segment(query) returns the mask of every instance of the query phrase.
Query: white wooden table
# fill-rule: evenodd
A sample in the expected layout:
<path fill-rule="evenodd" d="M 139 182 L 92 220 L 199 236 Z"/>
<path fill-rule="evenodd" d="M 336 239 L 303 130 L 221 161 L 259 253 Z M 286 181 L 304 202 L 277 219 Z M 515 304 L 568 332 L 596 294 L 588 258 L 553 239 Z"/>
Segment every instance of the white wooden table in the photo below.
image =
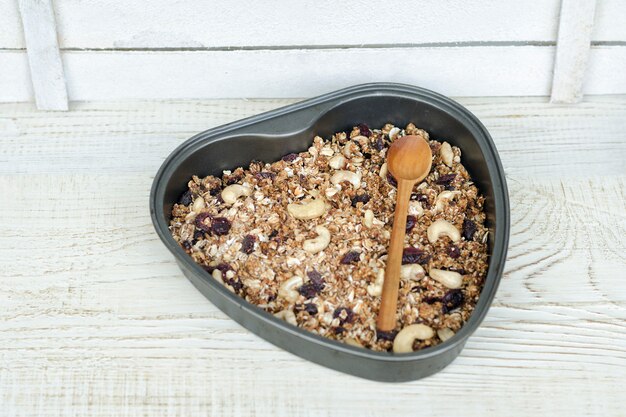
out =
<path fill-rule="evenodd" d="M 207 301 L 183 276 L 153 230 L 148 212 L 148 194 L 154 174 L 169 151 L 198 131 L 290 103 L 286 100 L 170 101 L 163 102 L 73 103 L 69 113 L 37 112 L 29 104 L 0 104 L 0 416 L 228 416 L 251 415 L 285 416 L 332 415 L 440 416 L 527 415 L 625 416 L 624 383 L 626 367 L 626 97 L 594 97 L 577 106 L 553 106 L 541 98 L 461 99 L 490 129 L 505 166 L 511 196 L 512 218 L 511 242 L 505 273 L 493 307 L 458 359 L 445 370 L 427 379 L 405 384 L 376 383 L 332 371 L 286 353 L 238 326 Z"/>

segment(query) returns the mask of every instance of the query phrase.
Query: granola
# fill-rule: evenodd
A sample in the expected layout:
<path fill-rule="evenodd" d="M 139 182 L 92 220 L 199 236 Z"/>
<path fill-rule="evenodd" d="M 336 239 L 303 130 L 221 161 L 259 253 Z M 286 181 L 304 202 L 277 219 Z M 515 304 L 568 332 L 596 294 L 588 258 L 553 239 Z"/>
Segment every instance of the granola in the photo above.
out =
<path fill-rule="evenodd" d="M 468 319 L 478 300 L 487 271 L 487 229 L 485 225 L 484 200 L 461 162 L 461 149 L 429 138 L 428 133 L 410 124 L 403 129 L 387 124 L 379 130 L 359 124 L 349 132 L 339 132 L 326 140 L 316 135 L 308 151 L 287 155 L 272 164 L 253 160 L 248 168 L 224 171 L 222 176 L 192 177 L 187 190 L 173 207 L 170 228 L 174 238 L 190 256 L 218 281 L 249 302 L 295 325 L 322 336 L 379 351 L 391 351 L 396 333 L 411 324 L 423 324 L 434 330 L 427 340 L 415 339 L 411 349 L 416 350 L 439 344 L 461 328 Z M 400 283 L 396 331 L 376 334 L 376 321 L 396 196 L 395 179 L 386 169 L 385 156 L 391 141 L 406 134 L 421 134 L 429 142 L 433 155 L 432 169 L 424 181 L 416 185 L 411 196 L 403 261 L 406 265 Z M 444 220 L 458 230 L 453 240 L 448 234 L 435 234 L 437 240 L 429 240 L 428 227 L 439 220 Z"/>

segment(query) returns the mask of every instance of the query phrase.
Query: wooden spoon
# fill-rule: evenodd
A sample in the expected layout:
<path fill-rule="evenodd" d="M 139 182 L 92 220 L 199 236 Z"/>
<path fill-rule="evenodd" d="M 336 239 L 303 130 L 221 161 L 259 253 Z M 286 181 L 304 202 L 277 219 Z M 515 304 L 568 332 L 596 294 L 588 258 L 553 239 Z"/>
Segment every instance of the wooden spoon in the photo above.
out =
<path fill-rule="evenodd" d="M 408 208 L 411 192 L 415 183 L 423 180 L 430 171 L 432 163 L 432 154 L 428 141 L 422 136 L 408 135 L 395 140 L 390 147 L 387 154 L 387 163 L 389 172 L 393 175 L 397 182 L 397 195 L 392 232 L 389 248 L 380 308 L 377 320 L 377 327 L 379 331 L 387 332 L 393 330 L 396 324 L 396 315 L 398 296 L 399 278 L 405 239 Z"/>

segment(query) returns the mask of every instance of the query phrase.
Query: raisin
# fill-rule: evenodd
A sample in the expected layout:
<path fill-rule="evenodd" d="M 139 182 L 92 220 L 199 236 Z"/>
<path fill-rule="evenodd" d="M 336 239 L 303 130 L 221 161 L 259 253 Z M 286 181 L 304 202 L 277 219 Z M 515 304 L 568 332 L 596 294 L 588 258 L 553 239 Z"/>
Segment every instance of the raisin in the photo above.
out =
<path fill-rule="evenodd" d="M 384 147 L 384 143 L 382 137 L 378 137 L 374 143 L 373 146 L 377 151 L 381 151 Z"/>
<path fill-rule="evenodd" d="M 457 308 L 462 304 L 464 300 L 464 296 L 461 290 L 457 289 L 448 291 L 442 298 L 441 301 L 443 305 L 442 308 L 443 313 L 447 313 Z"/>
<path fill-rule="evenodd" d="M 233 176 L 229 176 L 225 181 L 226 185 L 231 185 L 239 182 L 242 178 L 240 175 L 231 175 Z"/>
<path fill-rule="evenodd" d="M 473 237 L 477 229 L 476 225 L 473 221 L 469 219 L 465 219 L 463 222 L 462 229 L 462 236 L 468 241 L 472 240 Z"/>
<path fill-rule="evenodd" d="M 397 181 L 393 175 L 389 172 L 388 172 L 386 176 L 386 178 L 389 184 L 393 186 L 393 187 L 397 187 Z"/>
<path fill-rule="evenodd" d="M 196 230 L 195 232 L 194 230 L 194 234 L 193 236 L 194 240 L 199 240 L 203 238 L 204 237 L 204 233 L 201 231 L 200 230 Z"/>
<path fill-rule="evenodd" d="M 398 332 L 397 330 L 386 331 L 382 331 L 378 330 L 376 332 L 377 340 L 382 341 L 393 341 L 395 338 Z"/>
<path fill-rule="evenodd" d="M 185 249 L 190 250 L 193 245 L 190 241 L 184 241 L 182 245 Z"/>
<path fill-rule="evenodd" d="M 458 258 L 460 255 L 460 250 L 458 246 L 455 245 L 451 245 L 447 248 L 447 252 L 450 257 L 454 259 Z"/>
<path fill-rule="evenodd" d="M 228 234 L 230 230 L 231 226 L 231 222 L 227 218 L 223 217 L 217 217 L 212 220 L 211 227 L 211 231 L 215 234 L 219 236 Z"/>
<path fill-rule="evenodd" d="M 361 135 L 366 137 L 370 137 L 372 133 L 369 127 L 365 124 L 362 123 L 358 125 L 357 126 Z"/>
<path fill-rule="evenodd" d="M 315 270 L 314 270 L 307 272 L 307 275 L 311 282 L 312 282 L 319 285 L 319 284 L 323 285 L 324 284 L 324 280 L 319 272 Z"/>
<path fill-rule="evenodd" d="M 221 186 L 217 186 L 217 187 L 210 189 L 209 192 L 211 196 L 215 196 L 221 193 L 222 188 Z"/>
<path fill-rule="evenodd" d="M 255 174 L 255 177 L 259 180 L 267 179 L 268 178 L 273 180 L 276 176 L 277 175 L 273 172 L 263 171 L 264 172 L 259 172 Z"/>
<path fill-rule="evenodd" d="M 318 313 L 318 309 L 316 305 L 313 303 L 306 303 L 308 304 L 304 304 L 304 311 L 306 311 L 309 315 L 313 316 L 317 314 Z"/>
<path fill-rule="evenodd" d="M 179 204 L 181 204 L 187 206 L 191 204 L 192 202 L 192 194 L 191 190 L 186 190 L 181 196 L 179 200 Z"/>
<path fill-rule="evenodd" d="M 302 285 L 298 290 L 299 293 L 303 296 L 308 299 L 310 299 L 314 297 L 324 288 L 324 283 L 318 284 L 312 282 L 308 282 L 308 283 Z"/>
<path fill-rule="evenodd" d="M 212 266 L 205 265 L 201 265 L 202 268 L 210 274 L 212 274 L 212 273 L 216 268 Z"/>
<path fill-rule="evenodd" d="M 430 260 L 431 256 L 426 252 L 418 248 L 412 247 L 408 247 L 403 250 L 402 260 L 402 264 L 426 264 Z"/>
<path fill-rule="evenodd" d="M 414 227 L 417 221 L 417 220 L 416 216 L 412 215 L 408 215 L 407 217 L 406 224 L 406 233 L 409 233 Z"/>
<path fill-rule="evenodd" d="M 248 254 L 252 253 L 254 250 L 254 245 L 256 241 L 256 237 L 252 235 L 246 235 L 243 240 L 242 243 L 241 252 Z"/>
<path fill-rule="evenodd" d="M 231 278 L 233 279 L 228 279 L 224 280 L 227 284 L 231 286 L 237 293 L 241 291 L 243 287 L 243 283 L 239 279 Z"/>
<path fill-rule="evenodd" d="M 350 264 L 357 263 L 360 259 L 360 252 L 356 251 L 348 251 L 342 258 L 340 262 L 342 264 Z"/>
<path fill-rule="evenodd" d="M 211 226 L 207 225 L 205 221 L 207 218 L 211 218 L 210 214 L 208 213 L 200 213 L 196 216 L 195 221 L 195 227 L 205 232 L 210 232 L 211 230 Z"/>
<path fill-rule="evenodd" d="M 231 266 L 229 264 L 225 263 L 221 263 L 214 268 L 215 269 L 219 269 L 225 277 L 226 272 L 230 271 L 228 270 L 233 270 Z"/>
<path fill-rule="evenodd" d="M 295 153 L 291 153 L 282 157 L 281 159 L 286 162 L 292 162 L 297 159 L 299 155 Z"/>
<path fill-rule="evenodd" d="M 269 239 L 271 239 L 277 236 L 278 234 L 278 230 L 272 230 L 272 231 L 268 236 Z"/>
<path fill-rule="evenodd" d="M 362 153 L 364 158 L 367 160 L 367 159 L 371 159 L 372 155 L 371 153 L 364 151 Z"/>
<path fill-rule="evenodd" d="M 333 329 L 335 335 L 339 335 L 343 333 L 346 329 L 343 327 L 340 326 Z"/>
<path fill-rule="evenodd" d="M 349 308 L 345 307 L 338 307 L 333 313 L 333 318 L 339 318 L 341 326 L 342 325 L 346 323 L 351 323 L 354 319 L 354 315 L 353 311 Z"/>
<path fill-rule="evenodd" d="M 416 200 L 417 202 L 418 200 L 422 204 L 425 209 L 430 209 L 431 207 L 430 201 L 428 195 L 420 193 L 417 193 Z"/>
<path fill-rule="evenodd" d="M 426 297 L 422 298 L 422 300 L 423 302 L 430 305 L 441 301 L 441 298 L 437 297 Z"/>
<path fill-rule="evenodd" d="M 352 207 L 356 207 L 358 202 L 363 203 L 364 206 L 370 200 L 370 196 L 367 193 L 363 194 L 357 195 L 351 199 L 352 203 L 351 202 Z"/>
<path fill-rule="evenodd" d="M 456 174 L 447 174 L 439 177 L 435 182 L 437 185 L 448 186 L 450 185 L 452 181 L 456 178 Z"/>

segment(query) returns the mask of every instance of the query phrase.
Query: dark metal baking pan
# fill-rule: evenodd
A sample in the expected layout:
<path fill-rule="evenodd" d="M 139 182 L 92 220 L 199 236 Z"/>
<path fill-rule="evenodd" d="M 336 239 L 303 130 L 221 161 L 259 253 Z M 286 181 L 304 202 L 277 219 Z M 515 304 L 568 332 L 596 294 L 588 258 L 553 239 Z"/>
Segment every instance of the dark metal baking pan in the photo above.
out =
<path fill-rule="evenodd" d="M 294 354 L 327 367 L 369 379 L 383 381 L 408 381 L 428 376 L 444 368 L 460 353 L 470 335 L 476 330 L 488 311 L 502 275 L 509 237 L 509 202 L 504 173 L 496 149 L 488 132 L 476 117 L 461 105 L 446 97 L 418 87 L 388 83 L 373 83 L 354 86 L 202 132 L 189 139 L 168 156 L 155 177 L 150 196 L 150 212 L 157 234 L 174 256 L 184 274 L 213 304 L 244 327 L 270 342 Z M 191 176 L 221 175 L 222 170 L 248 165 L 251 160 L 274 161 L 288 153 L 307 150 L 315 135 L 326 137 L 338 131 L 344 131 L 359 123 L 380 126 L 389 122 L 402 127 L 410 122 L 428 131 L 433 139 L 443 139 L 462 149 L 463 163 L 487 201 L 485 205 L 488 227 L 489 269 L 479 301 L 469 320 L 453 337 L 442 344 L 412 353 L 398 354 L 371 351 L 324 338 L 288 324 L 230 292 L 193 261 L 173 239 L 168 228 L 172 206 L 184 191 Z"/>

